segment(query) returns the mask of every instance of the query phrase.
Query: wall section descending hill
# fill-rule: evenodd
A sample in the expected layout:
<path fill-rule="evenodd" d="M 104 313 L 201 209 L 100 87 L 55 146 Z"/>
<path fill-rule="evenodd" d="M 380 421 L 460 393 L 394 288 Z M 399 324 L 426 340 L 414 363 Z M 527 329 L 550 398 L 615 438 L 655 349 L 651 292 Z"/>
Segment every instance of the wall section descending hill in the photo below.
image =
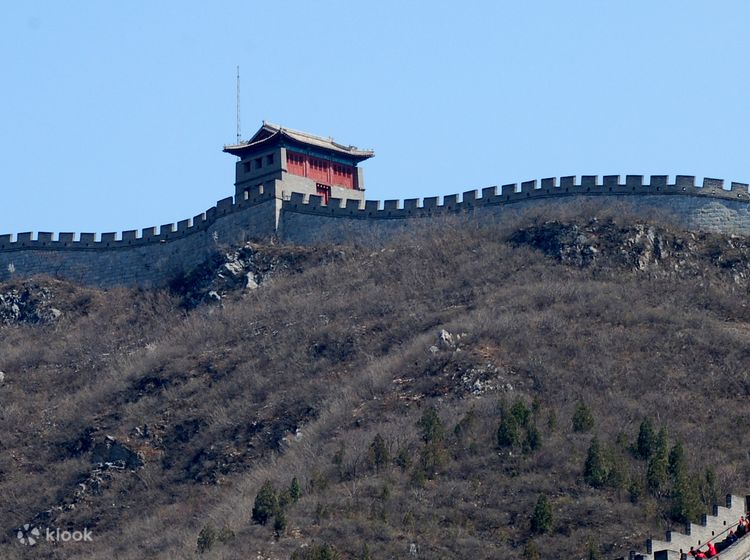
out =
<path fill-rule="evenodd" d="M 38 233 L 35 238 L 29 233 L 0 236 L 0 280 L 44 274 L 67 279 L 87 285 L 106 287 L 122 285 L 147 287 L 164 286 L 181 274 L 189 271 L 203 262 L 221 247 L 239 244 L 249 239 L 267 238 L 274 235 L 276 207 L 279 203 L 273 195 L 256 194 L 236 203 L 230 198 L 219 201 L 216 206 L 193 218 L 155 228 L 103 234 L 83 233 L 78 236 L 72 233 Z"/>

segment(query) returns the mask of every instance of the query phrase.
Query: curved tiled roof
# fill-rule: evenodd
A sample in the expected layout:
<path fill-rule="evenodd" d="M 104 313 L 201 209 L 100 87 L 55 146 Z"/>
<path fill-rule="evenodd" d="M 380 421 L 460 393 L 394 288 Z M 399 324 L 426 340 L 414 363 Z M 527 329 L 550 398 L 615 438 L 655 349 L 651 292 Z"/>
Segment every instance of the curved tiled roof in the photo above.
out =
<path fill-rule="evenodd" d="M 347 155 L 361 161 L 374 156 L 374 150 L 361 150 L 351 145 L 347 146 L 337 143 L 331 138 L 326 138 L 308 133 L 291 129 L 275 124 L 264 121 L 262 126 L 249 141 L 233 145 L 224 146 L 223 151 L 235 155 L 240 156 L 247 150 L 256 148 L 280 138 L 287 139 L 297 143 L 313 146 L 324 150 Z"/>

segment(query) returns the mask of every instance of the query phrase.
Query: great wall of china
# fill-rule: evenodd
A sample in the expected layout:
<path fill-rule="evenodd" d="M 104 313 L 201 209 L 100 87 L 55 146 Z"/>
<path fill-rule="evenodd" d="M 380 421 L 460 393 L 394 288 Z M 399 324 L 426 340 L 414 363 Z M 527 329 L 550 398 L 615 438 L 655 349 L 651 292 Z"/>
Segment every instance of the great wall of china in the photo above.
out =
<path fill-rule="evenodd" d="M 223 149 L 241 159 L 236 163 L 235 196 L 219 200 L 215 206 L 189 219 L 140 230 L 103 233 L 72 233 L 30 232 L 0 235 L 0 281 L 44 275 L 104 288 L 116 286 L 162 287 L 204 263 L 217 252 L 253 240 L 297 244 L 320 244 L 353 241 L 364 244 L 377 244 L 421 224 L 432 224 L 451 216 L 474 223 L 501 223 L 525 211 L 568 205 L 579 208 L 592 201 L 608 207 L 667 219 L 691 230 L 750 236 L 750 185 L 709 178 L 697 182 L 695 176 L 640 175 L 570 176 L 491 187 L 438 197 L 381 201 L 364 199 L 364 175 L 358 164 L 375 153 L 264 122 L 260 130 L 249 140 Z M 717 506 L 697 524 L 686 524 L 681 531 L 668 530 L 663 540 L 649 539 L 640 552 L 631 551 L 627 560 L 670 560 L 687 558 L 690 548 L 722 541 L 750 506 L 750 498 L 728 495 L 724 506 Z M 750 560 L 750 535 L 720 553 L 723 560 Z"/>
<path fill-rule="evenodd" d="M 730 531 L 736 530 L 740 517 L 745 515 L 749 505 L 748 501 L 750 497 L 742 497 L 734 495 L 727 495 L 725 499 L 725 505 L 714 505 L 710 515 L 702 515 L 699 523 L 687 523 L 679 530 L 667 530 L 663 539 L 650 539 L 645 542 L 644 551 L 639 553 L 631 552 L 629 560 L 688 560 L 693 557 L 688 554 L 692 547 L 705 550 L 706 543 L 710 541 L 716 544 L 726 538 Z M 723 550 L 713 558 L 724 560 L 747 560 L 750 556 L 750 536 L 744 536 L 729 547 Z"/>
<path fill-rule="evenodd" d="M 750 235 L 750 195 L 747 184 L 706 178 L 699 185 L 694 176 L 651 176 L 647 182 L 640 175 L 613 176 L 589 176 L 552 178 L 469 191 L 459 194 L 418 199 L 376 201 L 330 198 L 326 203 L 320 195 L 281 191 L 276 180 L 252 187 L 234 197 L 225 198 L 203 213 L 177 223 L 119 233 L 25 233 L 0 235 L 0 280 L 44 274 L 102 287 L 121 285 L 162 286 L 180 274 L 193 269 L 223 247 L 248 241 L 275 238 L 282 242 L 303 244 L 339 241 L 356 238 L 364 242 L 382 239 L 413 224 L 448 215 L 459 215 L 474 220 L 501 220 L 511 212 L 561 201 L 604 200 L 625 201 L 636 210 L 656 210 L 666 212 L 689 229 L 745 235 Z"/>

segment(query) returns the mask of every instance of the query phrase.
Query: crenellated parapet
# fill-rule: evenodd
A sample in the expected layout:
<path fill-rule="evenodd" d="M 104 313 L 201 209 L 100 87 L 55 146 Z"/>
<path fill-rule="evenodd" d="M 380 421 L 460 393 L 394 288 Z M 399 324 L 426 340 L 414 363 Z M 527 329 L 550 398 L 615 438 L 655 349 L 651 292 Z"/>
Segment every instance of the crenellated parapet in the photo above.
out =
<path fill-rule="evenodd" d="M 456 212 L 484 207 L 501 206 L 529 200 L 554 197 L 619 195 L 624 196 L 659 195 L 674 195 L 707 197 L 750 202 L 750 196 L 747 183 L 731 182 L 727 187 L 722 179 L 704 178 L 702 183 L 696 183 L 696 176 L 678 175 L 672 178 L 666 175 L 652 175 L 646 182 L 643 175 L 626 175 L 624 181 L 620 175 L 597 176 L 585 175 L 542 179 L 485 188 L 441 197 L 428 197 L 423 199 L 387 200 L 383 201 L 371 200 L 366 201 L 330 199 L 326 205 L 320 196 L 292 193 L 290 199 L 283 203 L 283 211 L 310 213 L 328 216 L 369 219 L 425 217 L 436 213 Z"/>
<path fill-rule="evenodd" d="M 59 233 L 39 232 L 35 235 L 31 232 L 0 235 L 0 252 L 31 249 L 64 250 L 110 250 L 139 247 L 170 242 L 198 233 L 207 231 L 218 219 L 274 199 L 273 191 L 264 192 L 256 188 L 248 191 L 239 201 L 231 197 L 217 201 L 216 205 L 191 218 L 158 226 L 120 232 L 94 233 L 78 233 L 63 232 Z"/>
<path fill-rule="evenodd" d="M 282 201 L 281 211 L 360 219 L 400 219 L 471 210 L 477 208 L 507 205 L 523 201 L 553 197 L 620 195 L 676 195 L 706 197 L 750 203 L 750 196 L 747 183 L 731 182 L 727 187 L 722 179 L 705 178 L 698 184 L 695 176 L 679 175 L 672 178 L 666 175 L 653 175 L 646 181 L 642 175 L 612 175 L 604 176 L 584 175 L 542 179 L 466 191 L 461 194 L 399 200 L 361 200 L 331 198 L 326 205 L 321 196 L 293 193 Z M 30 232 L 0 235 L 0 251 L 31 249 L 115 249 L 170 242 L 206 230 L 220 218 L 276 198 L 273 188 L 253 187 L 237 200 L 231 197 L 219 200 L 215 206 L 191 218 L 174 223 L 117 233 L 61 233 L 39 232 L 35 235 Z"/>
<path fill-rule="evenodd" d="M 636 210 L 641 208 L 666 210 L 687 228 L 750 235 L 750 195 L 747 184 L 706 178 L 699 182 L 694 176 L 653 175 L 646 180 L 640 175 L 604 176 L 583 175 L 541 179 L 442 196 L 386 201 L 331 198 L 326 202 L 322 196 L 292 190 L 292 183 L 274 179 L 245 189 L 234 198 L 225 198 L 201 214 L 175 223 L 116 233 L 25 233 L 0 235 L 0 281 L 13 277 L 49 274 L 95 285 L 163 285 L 180 273 L 193 269 L 221 247 L 249 240 L 275 237 L 281 240 L 298 244 L 355 240 L 375 242 L 411 225 L 411 218 L 422 219 L 451 214 L 464 214 L 474 220 L 502 220 L 508 211 L 553 203 L 557 200 L 596 197 L 627 198 Z"/>
<path fill-rule="evenodd" d="M 737 529 L 739 519 L 747 514 L 750 498 L 730 494 L 726 496 L 724 505 L 713 504 L 710 514 L 701 514 L 699 523 L 688 523 L 678 528 L 665 531 L 663 539 L 648 539 L 641 552 L 631 552 L 629 557 L 644 560 L 680 560 L 693 557 L 690 553 L 691 549 L 701 549 L 705 551 L 708 541 L 712 542 L 719 550 L 718 558 L 725 560 L 744 560 L 750 556 L 750 535 L 745 535 L 732 544 L 724 540 Z"/>

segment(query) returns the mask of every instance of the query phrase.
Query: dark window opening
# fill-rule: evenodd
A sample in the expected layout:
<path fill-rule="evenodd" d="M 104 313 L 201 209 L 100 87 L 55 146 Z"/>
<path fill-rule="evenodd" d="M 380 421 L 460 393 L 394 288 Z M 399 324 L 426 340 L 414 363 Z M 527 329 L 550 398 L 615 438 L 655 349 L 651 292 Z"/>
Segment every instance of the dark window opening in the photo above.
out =
<path fill-rule="evenodd" d="M 268 165 L 272 165 L 274 162 L 274 155 L 272 154 L 270 154 L 266 156 L 266 164 Z"/>
<path fill-rule="evenodd" d="M 255 167 L 256 169 L 260 169 L 262 166 L 262 158 L 256 158 L 255 161 Z"/>

